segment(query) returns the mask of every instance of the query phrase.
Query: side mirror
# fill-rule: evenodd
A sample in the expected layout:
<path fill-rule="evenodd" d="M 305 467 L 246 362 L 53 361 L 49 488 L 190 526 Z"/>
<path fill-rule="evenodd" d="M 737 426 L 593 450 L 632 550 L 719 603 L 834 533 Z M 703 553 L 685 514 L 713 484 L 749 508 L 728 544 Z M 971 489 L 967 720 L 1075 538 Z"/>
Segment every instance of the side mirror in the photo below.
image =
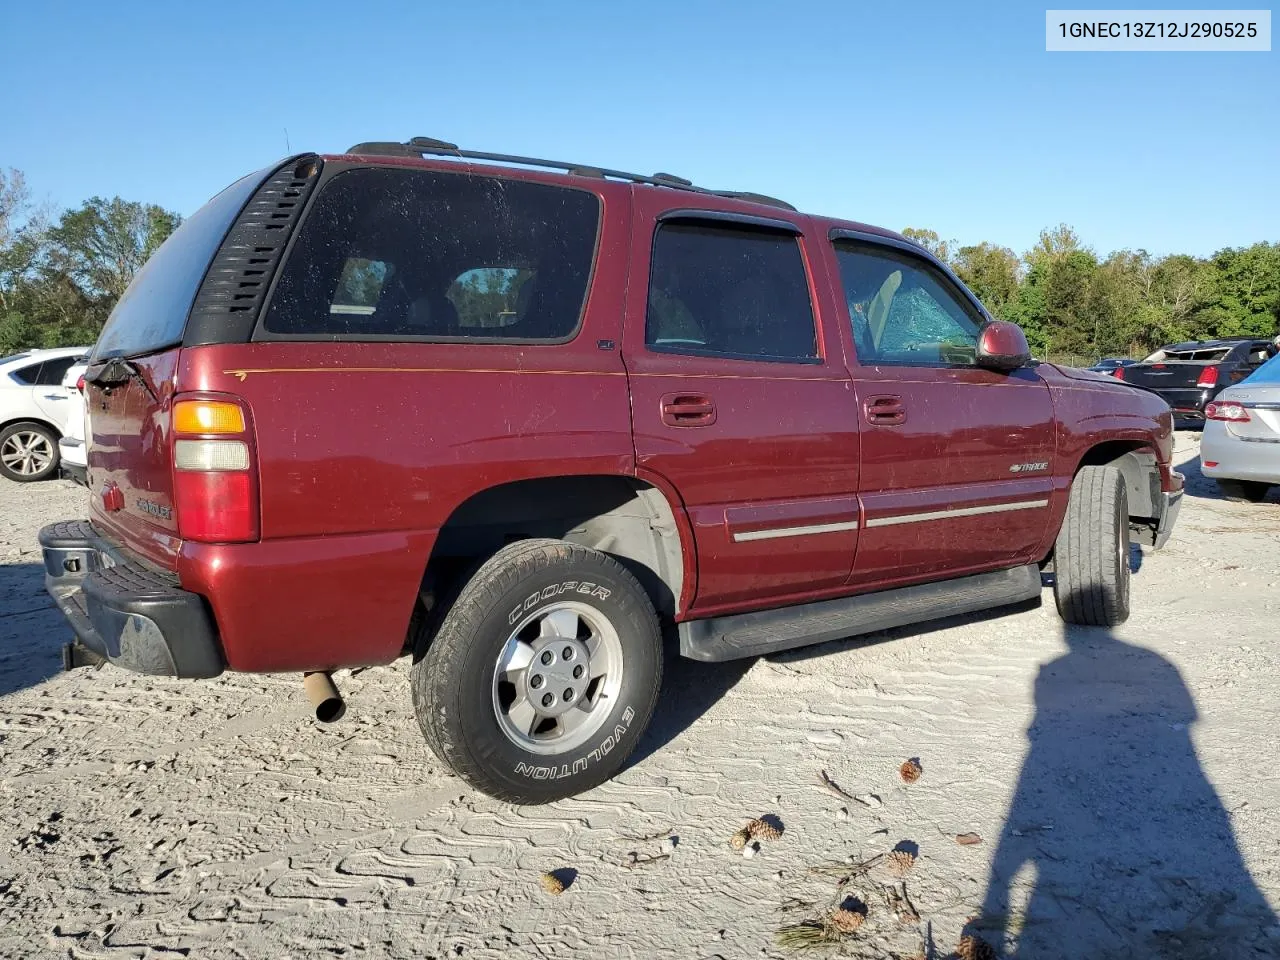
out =
<path fill-rule="evenodd" d="M 978 336 L 976 362 L 977 366 L 1007 373 L 1026 365 L 1031 361 L 1030 349 L 1024 333 L 1018 325 L 1010 322 L 994 320 L 982 326 Z"/>

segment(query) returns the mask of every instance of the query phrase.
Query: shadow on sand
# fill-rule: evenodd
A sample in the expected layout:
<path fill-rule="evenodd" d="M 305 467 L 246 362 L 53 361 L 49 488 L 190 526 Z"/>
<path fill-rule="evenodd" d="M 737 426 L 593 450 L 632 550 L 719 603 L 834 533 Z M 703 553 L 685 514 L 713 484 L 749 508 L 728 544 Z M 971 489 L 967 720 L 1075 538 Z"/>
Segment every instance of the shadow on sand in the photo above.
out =
<path fill-rule="evenodd" d="M 70 629 L 43 587 L 44 567 L 38 563 L 0 564 L 0 697 L 37 684 L 62 671 L 61 649 L 64 641 L 70 639 Z"/>
<path fill-rule="evenodd" d="M 1108 628 L 1065 627 L 1068 653 L 1042 667 L 1035 684 L 1035 718 L 1028 732 L 1030 746 L 994 859 L 981 914 L 972 930 L 1010 956 L 1025 958 L 1255 958 L 1280 956 L 1280 926 L 1237 849 L 1229 814 L 1200 765 L 1191 736 L 1197 708 L 1177 669 L 1160 655 L 1117 639 Z"/>

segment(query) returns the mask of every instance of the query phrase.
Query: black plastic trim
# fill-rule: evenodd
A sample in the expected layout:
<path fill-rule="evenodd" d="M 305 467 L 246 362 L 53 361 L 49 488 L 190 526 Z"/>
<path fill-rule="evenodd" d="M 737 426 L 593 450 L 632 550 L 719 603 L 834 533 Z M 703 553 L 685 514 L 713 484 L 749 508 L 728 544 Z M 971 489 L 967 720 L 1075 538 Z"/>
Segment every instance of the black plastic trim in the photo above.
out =
<path fill-rule="evenodd" d="M 662 212 L 656 219 L 659 223 L 675 220 L 707 220 L 749 226 L 781 232 L 796 236 L 803 236 L 803 232 L 799 225 L 787 220 L 728 211 L 699 208 L 676 208 Z"/>
<path fill-rule="evenodd" d="M 88 521 L 68 521 L 47 526 L 39 532 L 45 570 L 45 585 L 85 649 L 112 664 L 141 673 L 189 678 L 205 678 L 219 675 L 225 666 L 213 616 L 202 596 L 181 589 L 176 575 L 147 565 L 99 535 Z"/>
<path fill-rule="evenodd" d="M 182 341 L 183 346 L 249 342 L 267 299 L 266 295 L 289 240 L 301 218 L 324 165 L 315 154 L 299 154 L 280 164 L 262 183 L 238 215 L 214 257 L 193 302 Z"/>
<path fill-rule="evenodd" d="M 680 654 L 694 660 L 716 662 L 760 655 L 931 620 L 1040 599 L 1042 588 L 1038 564 L 849 597 L 794 606 L 679 623 Z"/>

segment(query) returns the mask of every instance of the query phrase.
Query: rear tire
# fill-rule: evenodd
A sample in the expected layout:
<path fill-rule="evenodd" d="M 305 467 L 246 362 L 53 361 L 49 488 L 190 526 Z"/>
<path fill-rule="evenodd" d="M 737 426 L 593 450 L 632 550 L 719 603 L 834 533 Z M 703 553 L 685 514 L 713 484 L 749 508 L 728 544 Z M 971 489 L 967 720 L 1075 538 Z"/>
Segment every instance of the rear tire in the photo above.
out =
<path fill-rule="evenodd" d="M 598 551 L 562 541 L 539 539 L 516 542 L 500 550 L 477 570 L 444 613 L 433 636 L 416 638 L 425 652 L 413 665 L 411 676 L 414 709 L 425 738 L 435 754 L 471 785 L 496 799 L 523 804 L 543 803 L 580 793 L 614 776 L 634 749 L 652 716 L 661 682 L 662 641 L 654 606 L 632 574 L 614 559 Z"/>
<path fill-rule="evenodd" d="M 1263 482 L 1242 480 L 1218 479 L 1217 483 L 1224 498 L 1231 502 L 1242 503 L 1246 502 L 1257 503 L 1266 499 L 1271 485 Z"/>
<path fill-rule="evenodd" d="M 1069 623 L 1100 626 L 1113 626 L 1124 622 L 1130 614 L 1130 580 L 1127 491 L 1121 471 L 1112 466 L 1084 466 L 1072 483 L 1067 511 L 1055 545 L 1055 602 L 1061 617 Z"/>
<path fill-rule="evenodd" d="M 0 474 L 11 480 L 22 483 L 39 481 L 57 476 L 60 458 L 57 434 L 50 428 L 36 422 L 24 422 L 10 425 L 0 432 Z"/>

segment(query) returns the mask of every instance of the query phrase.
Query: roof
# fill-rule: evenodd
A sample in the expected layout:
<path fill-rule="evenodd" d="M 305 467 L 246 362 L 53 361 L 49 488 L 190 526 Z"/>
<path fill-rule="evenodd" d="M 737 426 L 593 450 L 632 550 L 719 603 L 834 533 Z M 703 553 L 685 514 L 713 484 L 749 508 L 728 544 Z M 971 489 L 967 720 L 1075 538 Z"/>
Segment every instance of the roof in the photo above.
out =
<path fill-rule="evenodd" d="M 427 158 L 440 158 L 455 162 L 476 161 L 488 168 L 508 170 L 519 175 L 531 168 L 548 172 L 555 177 L 621 181 L 643 189 L 657 189 L 692 193 L 723 199 L 729 203 L 752 205 L 759 213 L 776 215 L 779 209 L 798 213 L 793 205 L 777 198 L 749 191 L 710 189 L 695 185 L 689 180 L 669 173 L 637 174 L 594 165 L 461 149 L 455 144 L 427 137 L 415 137 L 405 142 L 383 141 L 362 142 L 351 147 L 341 156 L 356 158 L 393 158 L 402 162 L 413 161 L 439 170 L 440 160 L 432 162 Z M 830 228 L 866 233 L 906 242 L 911 242 L 896 232 L 867 224 L 824 216 L 819 218 Z"/>

